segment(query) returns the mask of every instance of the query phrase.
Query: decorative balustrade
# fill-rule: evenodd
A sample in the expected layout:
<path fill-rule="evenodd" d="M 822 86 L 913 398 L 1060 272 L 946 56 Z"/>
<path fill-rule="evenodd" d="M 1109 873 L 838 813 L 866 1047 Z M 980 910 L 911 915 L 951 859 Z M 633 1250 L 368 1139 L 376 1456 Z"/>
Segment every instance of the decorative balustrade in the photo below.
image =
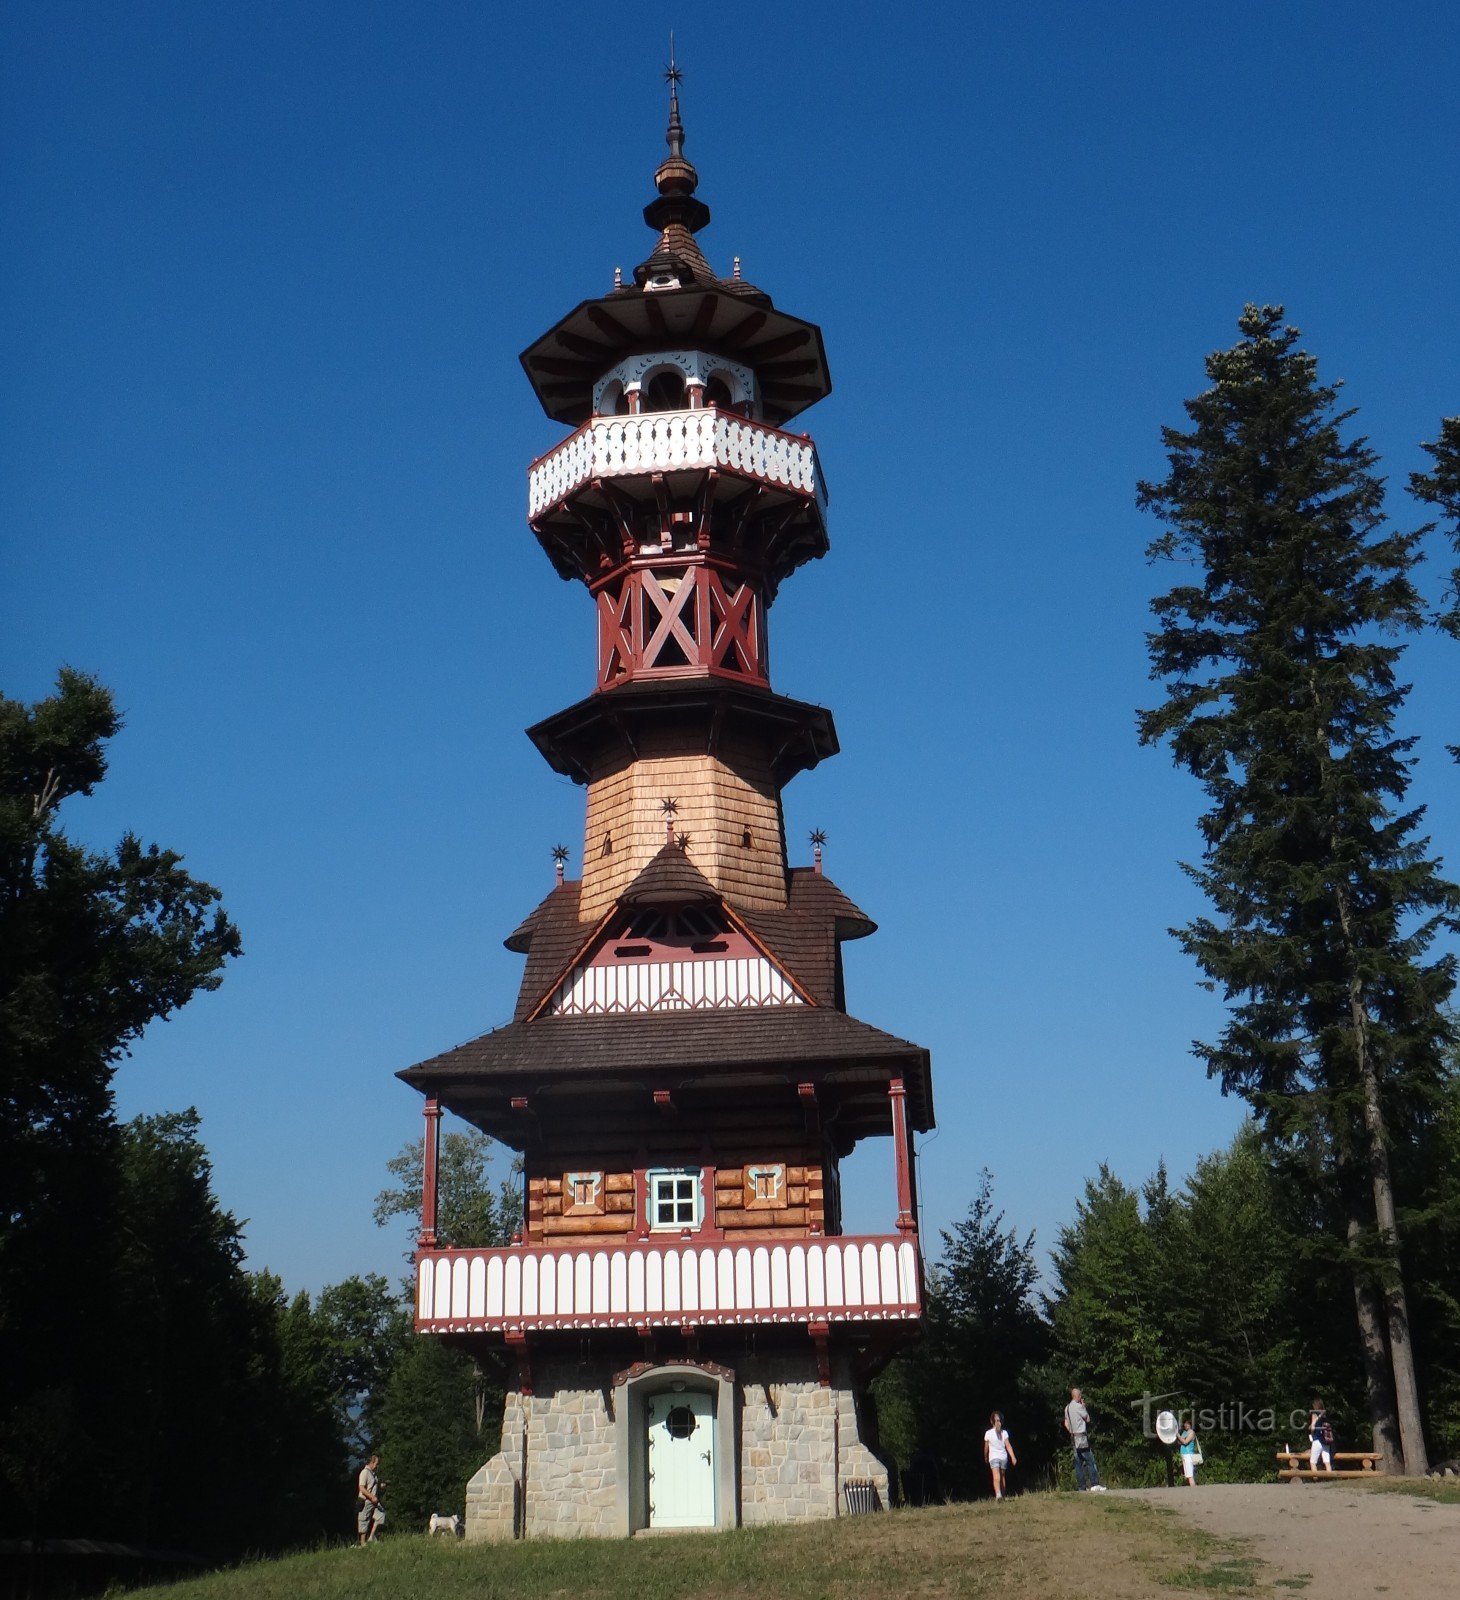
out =
<path fill-rule="evenodd" d="M 782 487 L 814 499 L 824 518 L 827 496 L 814 446 L 810 441 L 714 408 L 593 418 L 566 441 L 533 464 L 529 472 L 529 521 L 560 502 L 589 479 L 719 467 L 765 484 Z"/>
<path fill-rule="evenodd" d="M 524 1333 L 536 1330 L 815 1323 L 860 1323 L 916 1320 L 921 1315 L 921 1272 L 916 1239 L 901 1235 L 880 1237 L 846 1237 L 752 1243 L 639 1242 L 617 1245 L 586 1243 L 580 1247 L 421 1251 L 417 1263 L 417 1325 L 422 1331 Z"/>

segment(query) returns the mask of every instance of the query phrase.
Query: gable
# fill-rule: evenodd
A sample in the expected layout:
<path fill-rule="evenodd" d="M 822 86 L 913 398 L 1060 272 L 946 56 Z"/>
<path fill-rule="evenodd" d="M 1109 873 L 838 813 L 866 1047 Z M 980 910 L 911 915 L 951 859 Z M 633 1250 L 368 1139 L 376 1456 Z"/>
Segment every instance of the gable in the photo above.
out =
<path fill-rule="evenodd" d="M 789 976 L 717 905 L 629 908 L 619 914 L 562 978 L 537 1015 L 545 1017 L 672 1012 L 806 1004 L 805 999 Z"/>

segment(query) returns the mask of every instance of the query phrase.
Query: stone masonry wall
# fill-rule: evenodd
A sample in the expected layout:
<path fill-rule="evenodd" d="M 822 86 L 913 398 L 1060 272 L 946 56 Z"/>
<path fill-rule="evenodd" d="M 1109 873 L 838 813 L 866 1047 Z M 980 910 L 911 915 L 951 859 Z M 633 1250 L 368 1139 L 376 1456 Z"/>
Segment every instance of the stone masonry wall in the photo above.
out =
<path fill-rule="evenodd" d="M 889 1505 L 887 1470 L 862 1440 L 859 1409 L 848 1365 L 834 1360 L 831 1387 L 821 1387 L 813 1354 L 808 1351 L 743 1359 L 736 1368 L 741 1390 L 741 1520 L 742 1525 L 836 1517 L 844 1507 L 842 1488 L 850 1479 L 872 1480 L 883 1506 Z"/>
<path fill-rule="evenodd" d="M 613 1416 L 604 1391 L 612 1372 L 574 1363 L 544 1364 L 535 1372 L 534 1395 L 507 1394 L 501 1452 L 487 1461 L 467 1486 L 466 1535 L 473 1540 L 563 1536 L 612 1536 L 620 1533 L 619 1463 Z M 718 1433 L 727 1446 L 739 1436 L 739 1523 L 747 1525 L 836 1517 L 844 1511 L 843 1487 L 850 1480 L 872 1480 L 883 1505 L 889 1505 L 887 1470 L 862 1440 L 859 1406 L 847 1362 L 834 1360 L 831 1387 L 821 1387 L 810 1349 L 749 1356 L 733 1353 L 739 1415 Z M 524 1425 L 527 1439 L 525 1493 L 522 1466 Z M 615 1390 L 611 1403 L 625 1404 L 624 1390 Z"/>
<path fill-rule="evenodd" d="M 584 1388 L 585 1374 L 578 1366 L 556 1368 L 546 1362 L 534 1375 L 534 1395 L 507 1394 L 500 1453 L 489 1459 L 467 1484 L 466 1537 L 472 1540 L 509 1540 L 523 1532 L 529 1537 L 616 1534 L 617 1475 L 614 1430 L 601 1387 Z M 523 1427 L 526 1431 L 525 1493 L 523 1474 Z"/>

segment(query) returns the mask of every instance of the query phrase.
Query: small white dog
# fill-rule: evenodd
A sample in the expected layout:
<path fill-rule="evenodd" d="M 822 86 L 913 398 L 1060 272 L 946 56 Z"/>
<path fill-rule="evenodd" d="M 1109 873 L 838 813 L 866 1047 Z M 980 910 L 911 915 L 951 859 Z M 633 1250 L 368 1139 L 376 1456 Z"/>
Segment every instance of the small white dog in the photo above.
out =
<path fill-rule="evenodd" d="M 446 1534 L 454 1538 L 461 1538 L 461 1517 L 457 1514 L 447 1515 L 431 1513 L 428 1529 L 428 1535 Z"/>

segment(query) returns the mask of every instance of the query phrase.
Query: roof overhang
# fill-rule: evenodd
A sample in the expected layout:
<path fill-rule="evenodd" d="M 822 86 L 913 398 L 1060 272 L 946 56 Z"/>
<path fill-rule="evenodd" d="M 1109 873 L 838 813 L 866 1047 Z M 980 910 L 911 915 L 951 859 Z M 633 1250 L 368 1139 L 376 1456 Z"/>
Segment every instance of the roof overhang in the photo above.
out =
<path fill-rule="evenodd" d="M 832 385 L 820 328 L 725 287 L 695 286 L 649 293 L 627 288 L 602 298 L 585 300 L 524 351 L 519 360 L 548 417 L 578 427 L 591 415 L 593 385 L 625 355 L 677 348 L 696 348 L 729 357 L 756 370 L 765 419 L 779 426 L 831 392 Z"/>
<path fill-rule="evenodd" d="M 731 680 L 698 675 L 682 678 L 668 677 L 632 682 L 596 693 L 527 729 L 527 733 L 554 771 L 585 784 L 608 750 L 619 747 L 634 755 L 642 728 L 670 721 L 702 726 L 707 750 L 712 753 L 722 733 L 737 726 L 752 726 L 771 741 L 773 774 L 781 785 L 840 751 L 831 711 Z"/>

